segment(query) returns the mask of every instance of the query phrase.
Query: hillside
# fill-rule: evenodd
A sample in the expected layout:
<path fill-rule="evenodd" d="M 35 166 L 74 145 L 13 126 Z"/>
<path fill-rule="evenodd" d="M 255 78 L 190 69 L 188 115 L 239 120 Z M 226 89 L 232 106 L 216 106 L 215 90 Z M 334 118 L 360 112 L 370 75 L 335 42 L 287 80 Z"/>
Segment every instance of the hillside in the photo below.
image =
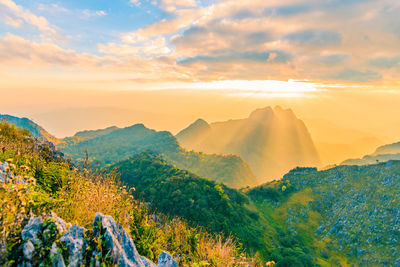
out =
<path fill-rule="evenodd" d="M 301 239 L 306 246 L 310 248 L 311 254 L 318 259 L 318 263 L 324 266 L 343 266 L 355 264 L 357 266 L 397 266 L 400 262 L 399 245 L 398 241 L 400 225 L 400 203 L 398 199 L 400 188 L 400 161 L 390 161 L 389 162 L 367 166 L 342 166 L 323 171 L 318 171 L 312 168 L 298 168 L 285 175 L 282 180 L 251 189 L 247 193 L 261 212 L 267 215 L 271 220 Z"/>
<path fill-rule="evenodd" d="M 107 167 L 119 161 L 127 159 L 135 153 L 141 152 L 149 150 L 163 154 L 166 160 L 180 168 L 189 170 L 198 175 L 203 177 L 207 177 L 216 181 L 221 182 L 231 187 L 239 187 L 252 186 L 260 183 L 252 172 L 248 164 L 239 157 L 234 155 L 222 155 L 198 153 L 193 151 L 186 151 L 180 147 L 175 137 L 166 131 L 160 132 L 146 128 L 143 124 L 137 124 L 132 126 L 120 129 L 107 130 L 92 132 L 89 138 L 80 141 L 79 137 L 72 139 L 79 142 L 70 142 L 70 138 L 57 147 L 77 163 L 83 163 L 86 150 L 89 155 L 89 163 L 94 167 Z"/>
<path fill-rule="evenodd" d="M 155 209 L 165 214 L 184 218 L 194 225 L 199 225 L 204 227 L 213 233 L 224 232 L 227 236 L 231 233 L 244 243 L 245 247 L 255 250 L 261 250 L 264 245 L 260 236 L 262 232 L 261 225 L 258 221 L 258 214 L 250 210 L 245 206 L 249 204 L 248 197 L 238 191 L 217 183 L 200 177 L 185 170 L 179 169 L 167 163 L 161 156 L 151 152 L 142 152 L 126 160 L 113 165 L 112 168 L 117 168 L 121 176 L 121 181 L 130 186 L 134 186 L 137 192 L 137 197 L 141 197 L 152 204 Z"/>
<path fill-rule="evenodd" d="M 184 266 L 230 266 L 244 263 L 248 265 L 261 266 L 254 259 L 246 257 L 233 239 L 215 234 L 211 235 L 197 226 L 189 227 L 186 222 L 178 218 L 169 218 L 160 213 L 149 210 L 145 204 L 131 195 L 129 190 L 120 183 L 114 172 L 100 174 L 86 169 L 81 172 L 72 166 L 63 157 L 48 157 L 59 154 L 45 143 L 32 138 L 28 131 L 20 129 L 0 121 L 0 266 L 117 266 L 163 267 Z"/>
<path fill-rule="evenodd" d="M 197 121 L 176 135 L 179 142 L 186 148 L 209 153 L 235 154 L 241 157 L 250 164 L 257 177 L 265 181 L 277 179 L 291 169 L 297 166 L 317 166 L 320 164 L 319 157 L 311 137 L 304 123 L 296 117 L 292 111 L 289 109 L 267 107 L 253 111 L 248 118 L 208 124 L 202 120 Z"/>
<path fill-rule="evenodd" d="M 44 129 L 40 126 L 31 120 L 27 118 L 23 118 L 17 117 L 10 115 L 4 114 L 0 114 L 0 121 L 7 121 L 5 122 L 11 123 L 21 128 L 27 129 L 34 137 L 44 139 L 42 140 L 47 140 L 53 143 L 53 144 L 57 144 L 59 143 L 59 139 L 49 133 Z"/>

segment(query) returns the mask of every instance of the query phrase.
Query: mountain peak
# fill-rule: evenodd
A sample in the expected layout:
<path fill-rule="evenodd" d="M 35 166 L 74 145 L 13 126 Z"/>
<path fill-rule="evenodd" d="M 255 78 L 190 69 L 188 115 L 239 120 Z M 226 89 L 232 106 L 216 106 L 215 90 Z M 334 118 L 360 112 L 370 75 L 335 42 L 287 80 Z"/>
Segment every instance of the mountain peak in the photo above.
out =
<path fill-rule="evenodd" d="M 209 124 L 204 119 L 200 118 L 198 119 L 193 123 L 190 125 L 195 126 L 200 126 L 204 127 L 205 126 L 209 126 Z"/>
<path fill-rule="evenodd" d="M 189 142 L 189 140 L 185 139 L 190 136 L 190 143 L 191 142 L 193 142 L 197 137 L 202 135 L 205 133 L 210 130 L 210 125 L 204 120 L 200 118 L 181 131 L 176 135 L 179 140 L 180 138 L 182 142 L 185 143 L 184 139 L 185 140 Z"/>
<path fill-rule="evenodd" d="M 271 118 L 269 117 L 273 116 L 274 111 L 272 107 L 268 106 L 266 107 L 257 109 L 252 112 L 249 117 L 251 119 L 260 119 Z"/>

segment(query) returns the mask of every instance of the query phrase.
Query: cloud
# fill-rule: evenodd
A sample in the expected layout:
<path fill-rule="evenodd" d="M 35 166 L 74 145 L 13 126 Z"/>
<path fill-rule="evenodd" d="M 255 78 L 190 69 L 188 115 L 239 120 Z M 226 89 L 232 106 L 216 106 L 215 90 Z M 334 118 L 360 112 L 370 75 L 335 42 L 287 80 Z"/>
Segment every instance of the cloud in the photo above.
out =
<path fill-rule="evenodd" d="M 44 4 L 42 3 L 38 5 L 38 10 L 50 13 L 65 13 L 69 12 L 69 10 L 55 3 L 49 4 Z"/>
<path fill-rule="evenodd" d="M 94 17 L 102 17 L 107 15 L 106 11 L 102 10 L 99 10 L 95 11 L 86 9 L 82 11 L 83 17 L 88 19 Z"/>
<path fill-rule="evenodd" d="M 165 55 L 171 53 L 171 50 L 167 46 L 165 38 L 161 37 L 147 39 L 139 36 L 135 38 L 131 37 L 126 39 L 124 44 L 119 44 L 111 42 L 105 45 L 101 44 L 98 45 L 99 52 L 105 54 L 109 54 L 118 56 L 122 57 L 129 56 L 134 56 L 151 57 Z"/>
<path fill-rule="evenodd" d="M 21 66 L 43 67 L 55 65 L 64 66 L 72 66 L 70 65 L 79 66 L 93 66 L 100 65 L 100 59 L 89 54 L 78 54 L 72 50 L 67 50 L 51 43 L 41 42 L 40 43 L 27 40 L 15 35 L 9 34 L 4 37 L 0 38 L 0 62 L 9 66 Z"/>
<path fill-rule="evenodd" d="M 126 73 L 134 73 L 136 79 L 143 74 L 143 80 L 165 79 L 190 80 L 194 81 L 227 79 L 236 80 L 267 79 L 282 80 L 295 79 L 299 80 L 306 79 L 315 81 L 374 82 L 390 79 L 394 81 L 400 80 L 399 56 L 400 34 L 398 23 L 400 4 L 389 0 L 374 1 L 370 0 L 334 0 L 326 1 L 304 0 L 257 0 L 247 1 L 225 0 L 218 1 L 182 0 L 124 1 L 136 12 L 142 12 L 147 18 L 138 22 L 129 19 L 129 25 L 120 25 L 122 20 L 115 21 L 114 10 L 79 10 L 78 19 L 88 24 L 88 18 L 98 18 L 110 15 L 101 27 L 97 43 L 77 44 L 75 40 L 62 41 L 54 39 L 37 38 L 43 36 L 53 36 L 57 34 L 56 28 L 45 18 L 34 14 L 25 8 L 17 5 L 11 0 L 0 0 L 0 22 L 7 25 L 6 31 L 15 33 L 2 38 L 1 61 L 9 64 L 33 62 L 37 66 L 55 65 L 105 69 Z M 41 5 L 37 8 L 52 19 L 55 13 L 70 12 L 57 4 Z M 66 32 L 70 25 L 57 22 L 59 32 Z M 82 35 L 85 40 L 95 40 L 82 31 L 71 35 Z M 78 53 L 71 49 L 62 49 L 71 45 L 78 51 L 91 51 L 86 54 Z M 18 40 L 16 34 L 21 34 L 23 40 Z M 21 49 L 13 49 L 12 42 Z M 38 35 L 32 28 L 39 30 Z M 46 49 L 55 54 L 46 53 Z"/>
<path fill-rule="evenodd" d="M 34 26 L 43 33 L 54 36 L 58 35 L 55 27 L 50 24 L 47 19 L 42 16 L 38 16 L 11 1 L 12 0 L 0 0 L 0 15 L 0 21 L 1 17 L 5 18 L 5 23 L 12 21 L 14 22 L 23 20 L 24 22 Z M 14 23 L 13 26 L 18 25 Z"/>
<path fill-rule="evenodd" d="M 367 62 L 372 66 L 374 66 L 380 68 L 385 68 L 389 69 L 394 67 L 400 63 L 400 56 L 397 56 L 393 57 L 380 57 L 371 59 Z"/>
<path fill-rule="evenodd" d="M 23 25 L 23 21 L 21 19 L 15 18 L 9 16 L 5 16 L 4 18 L 4 22 L 8 25 L 12 26 L 17 28 L 22 26 Z"/>
<path fill-rule="evenodd" d="M 216 55 L 210 56 L 199 56 L 188 58 L 179 59 L 178 62 L 180 64 L 188 64 L 198 62 L 237 62 L 250 61 L 265 63 L 286 63 L 290 60 L 291 56 L 281 51 L 252 52 L 223 51 L 219 51 Z"/>
<path fill-rule="evenodd" d="M 382 79 L 382 75 L 378 72 L 373 71 L 369 70 L 361 71 L 354 69 L 346 69 L 328 77 L 330 79 L 342 81 L 357 82 L 369 82 L 378 81 Z"/>
<path fill-rule="evenodd" d="M 300 45 L 305 45 L 324 46 L 337 45 L 341 44 L 342 39 L 340 34 L 336 32 L 330 31 L 308 30 L 305 31 L 297 32 L 289 34 L 285 38 L 288 40 Z"/>
<path fill-rule="evenodd" d="M 168 12 L 173 12 L 177 10 L 178 9 L 184 9 L 193 8 L 197 6 L 197 4 L 195 0 L 160 0 L 160 3 L 157 3 Z"/>

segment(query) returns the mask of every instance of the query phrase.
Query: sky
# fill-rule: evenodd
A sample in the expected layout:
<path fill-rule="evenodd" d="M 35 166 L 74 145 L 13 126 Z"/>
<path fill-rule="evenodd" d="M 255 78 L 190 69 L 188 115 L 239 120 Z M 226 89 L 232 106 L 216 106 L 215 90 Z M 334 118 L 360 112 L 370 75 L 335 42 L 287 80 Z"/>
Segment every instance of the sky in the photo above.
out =
<path fill-rule="evenodd" d="M 114 124 L 122 125 L 142 121 L 155 128 L 176 132 L 197 117 L 204 117 L 210 121 L 246 117 L 253 109 L 269 105 L 283 105 L 294 110 L 301 118 L 322 118 L 347 127 L 351 127 L 396 139 L 400 121 L 397 115 L 400 102 L 400 2 L 391 0 L 257 0 L 250 1 L 215 0 L 67 0 L 0 0 L 0 112 L 27 116 L 35 119 L 58 136 L 71 135 L 74 131 Z"/>

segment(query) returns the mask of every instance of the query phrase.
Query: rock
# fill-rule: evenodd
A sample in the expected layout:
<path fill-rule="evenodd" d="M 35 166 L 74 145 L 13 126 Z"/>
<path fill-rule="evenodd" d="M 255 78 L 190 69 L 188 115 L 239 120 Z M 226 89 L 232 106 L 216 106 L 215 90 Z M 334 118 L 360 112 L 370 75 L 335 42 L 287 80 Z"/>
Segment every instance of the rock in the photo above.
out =
<path fill-rule="evenodd" d="M 141 259 L 145 267 L 157 267 L 157 265 L 145 257 L 143 256 L 141 256 Z"/>
<path fill-rule="evenodd" d="M 53 243 L 52 246 L 50 253 L 51 259 L 53 260 L 52 265 L 52 267 L 64 267 L 66 266 L 62 256 L 59 249 L 56 244 L 57 243 Z M 71 266 L 70 264 L 69 266 Z"/>
<path fill-rule="evenodd" d="M 80 266 L 84 263 L 84 259 L 85 251 L 87 246 L 87 242 L 84 236 L 85 229 L 77 225 L 73 225 L 60 239 L 60 242 L 64 243 L 69 255 L 68 260 L 69 266 L 73 267 L 76 266 Z"/>
<path fill-rule="evenodd" d="M 142 261 L 140 256 L 137 251 L 135 246 L 132 240 L 122 226 L 118 225 L 111 216 L 107 216 L 100 213 L 96 213 L 95 219 L 93 224 L 94 232 L 95 236 L 100 236 L 101 234 L 105 241 L 105 247 L 109 252 L 113 260 L 120 266 L 134 266 L 143 267 L 145 266 Z"/>
<path fill-rule="evenodd" d="M 163 251 L 160 255 L 158 259 L 158 267 L 178 267 L 178 265 L 176 261 L 173 258 L 168 252 Z"/>
<path fill-rule="evenodd" d="M 31 241 L 27 241 L 23 246 L 23 254 L 25 259 L 29 261 L 32 260 L 33 256 L 34 256 L 35 248 L 32 242 Z"/>
<path fill-rule="evenodd" d="M 37 216 L 39 217 L 31 217 L 28 223 L 24 228 L 21 233 L 21 235 L 23 242 L 22 248 L 24 257 L 27 261 L 31 261 L 34 256 L 35 252 L 35 247 L 41 247 L 42 243 L 38 236 L 41 231 L 42 231 L 43 221 L 41 216 Z"/>
<path fill-rule="evenodd" d="M 51 219 L 52 217 L 53 221 L 57 227 L 58 234 L 59 233 L 63 233 L 67 231 L 68 227 L 70 227 L 70 224 L 67 224 L 64 220 L 60 218 L 53 212 L 51 212 L 50 217 Z"/>
<path fill-rule="evenodd" d="M 43 249 L 42 246 L 43 242 L 53 241 L 46 239 L 53 235 L 50 234 L 51 230 L 45 226 L 42 216 L 38 216 L 36 217 L 31 217 L 27 224 L 21 232 L 22 242 L 23 240 L 22 247 L 23 256 L 25 261 L 24 263 L 27 267 L 35 263 L 31 262 L 38 253 Z M 56 244 L 53 242 L 50 252 L 51 259 L 55 261 L 52 266 L 60 267 L 65 266 L 62 256 Z M 60 218 L 53 212 L 46 218 L 51 218 L 54 224 L 56 229 L 57 229 L 55 235 L 66 231 L 68 226 L 65 221 Z M 40 240 L 41 237 L 44 241 Z"/>

